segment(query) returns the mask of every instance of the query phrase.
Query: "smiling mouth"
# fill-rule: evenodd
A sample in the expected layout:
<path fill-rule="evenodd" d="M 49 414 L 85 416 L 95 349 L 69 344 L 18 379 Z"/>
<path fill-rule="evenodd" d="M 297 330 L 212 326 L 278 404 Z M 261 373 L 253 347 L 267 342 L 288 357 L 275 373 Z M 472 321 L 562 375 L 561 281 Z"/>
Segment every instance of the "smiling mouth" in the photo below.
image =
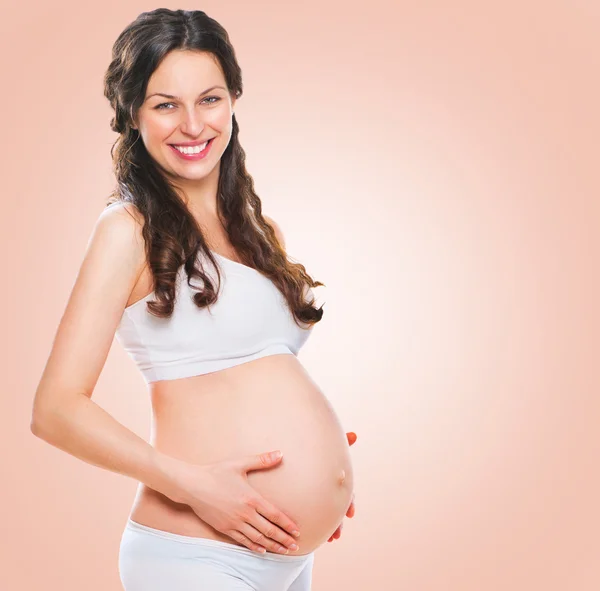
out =
<path fill-rule="evenodd" d="M 192 145 L 180 144 L 168 144 L 170 145 L 176 149 L 185 149 L 191 151 L 197 150 L 198 147 L 200 147 L 204 146 L 204 150 L 211 143 L 214 138 L 210 138 L 210 139 L 203 141 L 205 142 L 197 143 Z"/>
<path fill-rule="evenodd" d="M 183 146 L 176 144 L 168 144 L 177 156 L 185 160 L 190 160 L 194 161 L 203 159 L 209 154 L 213 141 L 216 138 L 213 137 L 201 144 L 197 144 L 193 146 Z"/>

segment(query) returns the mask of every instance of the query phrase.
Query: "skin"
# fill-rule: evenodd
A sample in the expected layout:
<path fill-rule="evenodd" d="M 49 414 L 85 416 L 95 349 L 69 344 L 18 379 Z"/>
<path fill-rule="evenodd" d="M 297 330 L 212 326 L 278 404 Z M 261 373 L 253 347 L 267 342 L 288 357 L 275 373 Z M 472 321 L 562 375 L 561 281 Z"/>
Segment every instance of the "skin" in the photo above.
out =
<path fill-rule="evenodd" d="M 334 539 L 338 539 L 340 538 L 343 526 L 343 521 L 338 527 L 334 533 L 328 540 L 328 542 L 332 542 Z M 351 502 L 347 511 L 346 516 L 350 518 L 354 517 L 355 512 L 354 493 Z M 357 439 L 357 435 L 353 432 L 346 433 L 348 440 L 350 446 L 354 444 Z"/>
<path fill-rule="evenodd" d="M 136 114 L 133 127 L 138 130 L 145 147 L 174 187 L 180 194 L 194 215 L 205 220 L 217 220 L 216 200 L 220 167 L 220 160 L 230 141 L 232 132 L 232 119 L 235 100 L 229 93 L 224 76 L 219 64 L 211 54 L 198 52 L 175 50 L 168 53 L 149 79 L 144 102 Z M 206 139 L 216 137 L 206 158 L 195 162 L 185 161 L 176 155 L 169 145 Z M 154 93 L 164 93 L 180 97 L 174 100 Z M 214 86 L 220 86 L 204 94 L 198 94 Z"/>
<path fill-rule="evenodd" d="M 219 237 L 221 225 L 218 219 L 216 201 L 221 158 L 231 138 L 235 98 L 229 93 L 221 67 L 211 54 L 191 51 L 174 50 L 167 54 L 149 80 L 144 101 L 137 113 L 132 127 L 139 131 L 140 137 L 148 151 L 204 229 L 214 237 Z M 171 144 L 214 138 L 208 157 L 196 162 L 183 161 L 172 152 Z M 349 519 L 355 515 L 354 494 L 346 515 Z M 327 542 L 339 539 L 343 526 L 342 522 Z M 350 431 L 347 435 L 349 445 L 353 445 L 358 437 Z M 268 218 L 279 237 L 281 231 L 274 221 Z M 172 94 L 178 98 L 168 98 L 154 93 Z"/>

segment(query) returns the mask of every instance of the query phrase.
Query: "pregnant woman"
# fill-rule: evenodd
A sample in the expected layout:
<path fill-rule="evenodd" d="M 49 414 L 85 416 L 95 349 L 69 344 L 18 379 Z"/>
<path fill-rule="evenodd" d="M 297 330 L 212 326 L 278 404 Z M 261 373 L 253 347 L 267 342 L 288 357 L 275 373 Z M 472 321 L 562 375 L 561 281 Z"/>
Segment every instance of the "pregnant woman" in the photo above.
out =
<path fill-rule="evenodd" d="M 288 261 L 281 229 L 263 213 L 246 166 L 233 107 L 242 94 L 241 71 L 225 29 L 203 12 L 160 9 L 142 14 L 119 35 L 105 79 L 105 93 L 115 113 L 110 125 L 119 136 L 112 153 L 117 186 L 95 226 L 35 396 L 31 428 L 35 435 L 91 464 L 135 478 L 141 484 L 121 539 L 118 569 L 125 591 L 309 591 L 316 548 L 339 536 L 344 516 L 354 515 L 353 474 L 349 451 L 356 435 L 344 433 L 332 407 L 296 357 L 324 310 L 315 307 L 313 288 L 323 284 L 310 278 L 303 265 Z M 151 443 L 145 442 L 90 400 L 115 335 L 147 382 L 153 413 Z"/>

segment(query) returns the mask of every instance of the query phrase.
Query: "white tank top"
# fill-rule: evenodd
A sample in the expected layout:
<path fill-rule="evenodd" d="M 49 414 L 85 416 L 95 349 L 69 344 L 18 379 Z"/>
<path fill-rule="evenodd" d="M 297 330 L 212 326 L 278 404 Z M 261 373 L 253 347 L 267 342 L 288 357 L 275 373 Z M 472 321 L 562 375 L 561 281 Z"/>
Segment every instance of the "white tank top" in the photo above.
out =
<path fill-rule="evenodd" d="M 172 316 L 168 318 L 158 318 L 148 312 L 146 302 L 155 298 L 154 292 L 125 308 L 115 334 L 117 339 L 137 365 L 147 383 L 162 380 L 170 380 L 214 372 L 266 356 L 278 354 L 297 354 L 311 333 L 312 325 L 301 328 L 296 324 L 284 296 L 272 281 L 256 270 L 211 251 L 220 264 L 221 284 L 217 302 L 208 308 L 199 309 L 191 299 L 195 291 L 188 284 L 183 265 L 179 270 L 176 282 L 176 299 Z M 203 269 L 217 286 L 217 275 L 207 258 Z"/>

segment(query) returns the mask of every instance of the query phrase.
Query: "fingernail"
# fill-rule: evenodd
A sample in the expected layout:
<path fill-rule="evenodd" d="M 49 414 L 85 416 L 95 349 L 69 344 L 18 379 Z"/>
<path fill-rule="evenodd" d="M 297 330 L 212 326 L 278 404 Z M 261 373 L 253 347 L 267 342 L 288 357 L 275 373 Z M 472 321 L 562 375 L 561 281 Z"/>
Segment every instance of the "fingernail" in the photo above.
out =
<path fill-rule="evenodd" d="M 276 451 L 271 454 L 271 458 L 272 460 L 276 460 L 280 458 L 281 458 L 282 454 L 281 451 Z"/>
<path fill-rule="evenodd" d="M 298 537 L 300 536 L 300 532 L 296 530 L 295 529 L 292 533 L 293 536 Z"/>

